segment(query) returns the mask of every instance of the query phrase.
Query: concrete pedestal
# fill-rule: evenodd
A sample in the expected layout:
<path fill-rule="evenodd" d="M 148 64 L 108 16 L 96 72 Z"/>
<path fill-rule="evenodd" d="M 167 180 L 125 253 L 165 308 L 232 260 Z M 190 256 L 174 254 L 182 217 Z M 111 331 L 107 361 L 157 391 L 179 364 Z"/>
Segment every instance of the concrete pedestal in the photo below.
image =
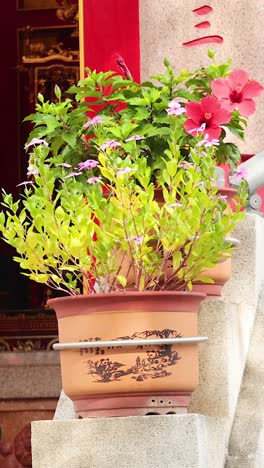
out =
<path fill-rule="evenodd" d="M 119 418 L 112 418 L 54 421 L 41 421 L 32 423 L 33 468 L 112 468 L 116 467 L 125 468 L 222 468 L 224 455 L 221 451 L 221 441 L 224 427 L 216 419 L 194 414 L 188 415 L 150 416 Z"/>

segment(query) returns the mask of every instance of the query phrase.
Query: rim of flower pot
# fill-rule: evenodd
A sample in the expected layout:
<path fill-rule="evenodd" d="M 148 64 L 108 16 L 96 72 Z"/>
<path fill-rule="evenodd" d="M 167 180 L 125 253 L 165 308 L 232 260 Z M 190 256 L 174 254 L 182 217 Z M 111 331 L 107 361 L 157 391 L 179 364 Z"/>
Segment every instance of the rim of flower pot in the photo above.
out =
<path fill-rule="evenodd" d="M 231 200 L 233 198 L 237 195 L 238 192 L 237 189 L 229 187 L 219 187 L 218 190 L 219 194 L 224 195 L 222 196 L 227 196 L 227 201 Z"/>
<path fill-rule="evenodd" d="M 218 193 L 223 196 L 225 196 L 227 197 L 227 201 L 229 201 L 236 196 L 238 192 L 237 189 L 229 187 L 219 187 L 218 189 Z M 155 195 L 154 196 L 155 201 L 160 202 L 164 202 L 163 193 L 163 191 L 161 187 L 156 187 L 154 190 Z"/>
<path fill-rule="evenodd" d="M 198 312 L 200 303 L 206 298 L 206 294 L 198 292 L 186 291 L 127 291 L 125 292 L 119 292 L 92 294 L 56 298 L 47 300 L 48 306 L 52 308 L 56 311 L 57 318 L 60 318 L 75 315 L 91 314 L 101 312 L 114 312 L 118 311 L 123 312 L 175 312 L 179 311 L 184 312 Z"/>
<path fill-rule="evenodd" d="M 232 247 L 236 247 L 240 245 L 240 241 L 236 238 L 228 236 L 224 238 L 226 242 L 230 242 L 232 245 Z M 195 238 L 195 236 L 192 236 L 190 239 L 190 240 L 194 240 Z M 199 239 L 200 236 L 197 236 L 196 239 Z"/>

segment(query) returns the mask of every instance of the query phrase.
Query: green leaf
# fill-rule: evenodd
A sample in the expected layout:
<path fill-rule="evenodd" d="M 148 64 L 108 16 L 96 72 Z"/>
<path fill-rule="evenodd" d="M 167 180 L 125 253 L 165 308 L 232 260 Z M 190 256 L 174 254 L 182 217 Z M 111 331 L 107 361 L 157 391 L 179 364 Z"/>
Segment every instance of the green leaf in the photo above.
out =
<path fill-rule="evenodd" d="M 62 271 L 67 271 L 71 272 L 69 271 L 73 272 L 77 270 L 78 268 L 76 266 L 72 265 L 65 265 L 67 266 L 63 266 L 59 267 L 59 270 Z"/>
<path fill-rule="evenodd" d="M 62 139 L 74 149 L 76 146 L 76 134 L 73 132 L 63 132 L 61 135 Z"/>
<path fill-rule="evenodd" d="M 244 129 L 242 127 L 236 126 L 229 124 L 230 125 L 226 125 L 233 134 L 242 140 L 244 140 Z"/>
<path fill-rule="evenodd" d="M 232 170 L 233 169 L 241 159 L 241 155 L 239 150 L 237 146 L 235 144 L 231 143 L 221 143 L 217 149 L 217 159 L 218 163 L 223 163 L 227 162 L 230 166 Z"/>
<path fill-rule="evenodd" d="M 46 274 L 41 274 L 31 273 L 29 276 L 31 280 L 35 281 L 39 283 L 41 283 L 48 284 L 49 280 L 49 276 Z"/>
<path fill-rule="evenodd" d="M 170 185 L 170 183 L 171 181 L 167 170 L 164 169 L 162 172 L 162 176 L 166 184 Z"/>
<path fill-rule="evenodd" d="M 169 177 L 174 177 L 177 171 L 178 165 L 177 161 L 175 160 L 171 160 L 166 163 L 166 167 L 169 175 L 171 176 Z"/>
<path fill-rule="evenodd" d="M 119 283 L 124 287 L 126 286 L 127 282 L 127 280 L 125 276 L 121 275 L 117 275 L 117 277 L 116 277 Z"/>
<path fill-rule="evenodd" d="M 180 265 L 180 264 L 182 260 L 182 255 L 180 251 L 178 251 L 173 254 L 173 269 L 174 271 L 177 270 Z"/>
<path fill-rule="evenodd" d="M 63 221 L 65 218 L 65 213 L 62 207 L 60 206 L 58 206 L 55 211 L 55 216 L 58 221 Z"/>
<path fill-rule="evenodd" d="M 208 49 L 207 54 L 210 59 L 214 60 L 215 58 L 215 52 L 210 49 Z"/>
<path fill-rule="evenodd" d="M 209 284 L 214 284 L 215 282 L 212 278 L 208 277 L 198 276 L 195 279 L 195 281 L 199 282 L 203 282 Z"/>
<path fill-rule="evenodd" d="M 74 238 L 72 238 L 70 242 L 69 249 L 71 253 L 74 257 L 78 257 L 79 252 L 80 254 L 80 249 L 82 248 L 82 244 L 80 240 L 76 237 Z"/>

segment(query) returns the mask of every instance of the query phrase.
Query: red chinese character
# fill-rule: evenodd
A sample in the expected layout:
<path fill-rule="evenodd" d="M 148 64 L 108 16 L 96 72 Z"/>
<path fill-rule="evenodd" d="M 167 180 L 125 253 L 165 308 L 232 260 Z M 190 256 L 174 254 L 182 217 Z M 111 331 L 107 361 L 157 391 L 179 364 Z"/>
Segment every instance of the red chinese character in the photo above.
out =
<path fill-rule="evenodd" d="M 203 44 L 217 43 L 221 43 L 223 42 L 223 38 L 221 36 L 217 35 L 208 35 L 193 40 L 182 43 L 183 47 L 192 47 L 197 46 Z M 193 10 L 193 13 L 202 16 L 209 14 L 213 11 L 212 7 L 208 5 L 204 5 L 200 7 Z M 194 28 L 203 29 L 210 27 L 211 23 L 208 21 L 204 21 L 196 24 Z"/>

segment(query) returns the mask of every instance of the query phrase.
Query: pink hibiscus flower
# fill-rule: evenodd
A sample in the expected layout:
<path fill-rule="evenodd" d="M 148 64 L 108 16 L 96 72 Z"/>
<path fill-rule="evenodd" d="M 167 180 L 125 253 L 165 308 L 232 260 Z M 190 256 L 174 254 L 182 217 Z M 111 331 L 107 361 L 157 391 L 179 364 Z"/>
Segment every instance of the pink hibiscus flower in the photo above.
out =
<path fill-rule="evenodd" d="M 184 127 L 186 132 L 194 136 L 202 133 L 207 135 L 208 140 L 219 139 L 222 130 L 220 127 L 221 124 L 229 123 L 232 117 L 230 112 L 225 109 L 221 107 L 221 103 L 216 97 L 212 96 L 206 96 L 208 97 L 202 98 L 200 102 L 194 102 L 194 101 L 187 103 L 185 107 L 187 119 L 184 123 Z"/>
<path fill-rule="evenodd" d="M 255 111 L 255 103 L 252 98 L 260 95 L 264 88 L 261 84 L 254 80 L 250 80 L 247 72 L 241 69 L 233 71 L 227 78 L 218 78 L 211 83 L 211 88 L 215 96 L 220 99 L 223 107 L 231 112 L 237 108 L 241 115 L 247 117 Z"/>

